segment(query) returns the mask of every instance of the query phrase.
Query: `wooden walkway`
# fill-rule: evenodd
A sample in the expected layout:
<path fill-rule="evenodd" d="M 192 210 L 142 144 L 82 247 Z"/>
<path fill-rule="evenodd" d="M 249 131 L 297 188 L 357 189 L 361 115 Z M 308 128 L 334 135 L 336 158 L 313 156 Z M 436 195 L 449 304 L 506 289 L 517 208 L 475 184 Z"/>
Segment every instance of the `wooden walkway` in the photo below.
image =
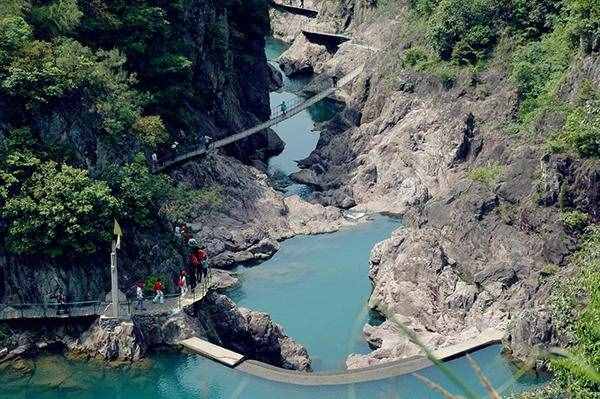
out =
<path fill-rule="evenodd" d="M 105 301 L 84 301 L 86 302 L 52 303 L 0 303 L 0 321 L 42 319 L 66 319 L 89 318 L 112 314 L 112 303 Z M 143 309 L 136 309 L 136 299 L 119 302 L 119 314 L 125 317 L 161 314 L 188 307 L 202 300 L 210 290 L 212 286 L 212 281 L 207 285 L 198 287 L 195 293 L 190 293 L 185 296 L 177 295 L 165 295 L 165 303 L 152 303 L 152 296 L 145 299 Z"/>
<path fill-rule="evenodd" d="M 343 385 L 367 382 L 391 378 L 416 372 L 434 365 L 432 361 L 424 356 L 417 356 L 360 369 L 347 370 L 338 372 L 320 372 L 310 373 L 284 369 L 254 360 L 244 360 L 242 355 L 229 351 L 227 355 L 230 359 L 218 359 L 220 351 L 204 353 L 205 349 L 199 350 L 192 348 L 195 352 L 207 357 L 218 360 L 222 363 L 227 364 L 225 360 L 240 359 L 236 365 L 231 367 L 238 371 L 260 378 L 276 382 L 304 386 L 320 386 Z M 493 330 L 486 330 L 477 337 L 459 344 L 433 351 L 432 357 L 442 362 L 452 360 L 488 346 L 501 343 L 504 337 L 504 332 Z M 184 341 L 181 345 L 191 348 Z"/>
<path fill-rule="evenodd" d="M 351 82 L 363 72 L 363 65 L 342 78 L 333 86 L 303 101 L 281 114 L 273 118 L 268 121 L 251 128 L 212 143 L 208 149 L 203 147 L 176 157 L 170 160 L 165 161 L 152 171 L 155 173 L 160 173 L 172 167 L 198 157 L 206 154 L 211 151 L 231 144 L 251 136 L 280 123 L 292 117 L 325 98 L 330 96 L 342 87 Z"/>
<path fill-rule="evenodd" d="M 318 10 L 306 7 L 301 7 L 290 4 L 285 4 L 285 0 L 271 0 L 270 3 L 272 7 L 280 10 L 288 12 L 294 14 L 305 16 L 310 18 L 314 18 L 318 16 L 319 12 Z M 299 2 L 298 0 L 294 1 Z"/>
<path fill-rule="evenodd" d="M 194 337 L 180 342 L 180 344 L 186 348 L 203 356 L 207 357 L 230 367 L 235 367 L 246 358 L 242 355 L 196 337 Z"/>

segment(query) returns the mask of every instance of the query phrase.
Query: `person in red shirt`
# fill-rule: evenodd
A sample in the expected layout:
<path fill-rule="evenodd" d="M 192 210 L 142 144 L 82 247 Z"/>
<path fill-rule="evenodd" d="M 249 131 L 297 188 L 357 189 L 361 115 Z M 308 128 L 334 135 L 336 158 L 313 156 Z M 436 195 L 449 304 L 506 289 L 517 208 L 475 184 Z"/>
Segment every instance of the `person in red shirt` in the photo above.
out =
<path fill-rule="evenodd" d="M 156 294 L 153 300 L 154 303 L 158 302 L 162 304 L 164 304 L 164 295 L 163 291 L 164 287 L 162 283 L 160 277 L 155 283 L 153 288 Z"/>

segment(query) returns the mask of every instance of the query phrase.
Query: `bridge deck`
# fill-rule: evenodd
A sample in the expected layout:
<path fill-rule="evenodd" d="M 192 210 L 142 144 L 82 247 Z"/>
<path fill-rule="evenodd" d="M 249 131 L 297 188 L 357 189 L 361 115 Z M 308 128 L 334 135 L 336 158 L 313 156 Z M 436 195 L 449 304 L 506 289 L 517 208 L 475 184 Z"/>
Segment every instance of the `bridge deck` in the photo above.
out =
<path fill-rule="evenodd" d="M 217 361 L 230 367 L 234 367 L 244 360 L 245 356 L 229 350 L 196 337 L 193 337 L 180 342 L 181 345 L 190 350 Z"/>
<path fill-rule="evenodd" d="M 329 88 L 304 101 L 290 109 L 285 113 L 279 115 L 263 123 L 251 128 L 212 143 L 210 149 L 211 150 L 226 146 L 260 132 L 286 120 L 305 110 L 318 102 L 331 95 L 340 88 L 351 82 L 362 73 L 364 67 L 360 66 L 339 80 L 336 85 Z M 192 159 L 203 155 L 208 152 L 206 148 L 201 148 L 179 156 L 162 164 L 153 171 L 159 173 L 169 168 Z"/>
<path fill-rule="evenodd" d="M 296 6 L 289 4 L 285 4 L 284 0 L 283 1 L 279 0 L 271 0 L 271 5 L 275 8 L 295 14 L 302 15 L 310 18 L 314 18 L 318 16 L 319 12 L 318 10 L 306 7 L 302 7 Z"/>
<path fill-rule="evenodd" d="M 85 302 L 57 303 L 10 303 L 0 304 L 0 321 L 27 319 L 67 319 L 97 317 L 104 315 L 112 314 L 111 308 L 112 304 L 105 301 L 87 301 Z M 163 304 L 152 302 L 151 297 L 145 299 L 143 309 L 136 309 L 136 300 L 126 301 L 121 301 L 119 304 L 120 315 L 124 317 L 151 315 L 160 314 L 170 312 L 176 309 L 182 309 L 202 300 L 211 289 L 212 282 L 205 286 L 199 286 L 194 293 L 190 293 L 186 296 L 176 295 L 167 295 Z"/>
<path fill-rule="evenodd" d="M 257 377 L 276 382 L 305 386 L 323 386 L 352 384 L 387 379 L 416 372 L 434 365 L 432 361 L 422 355 L 360 369 L 347 370 L 338 372 L 324 373 L 320 372 L 312 373 L 283 369 L 256 360 L 242 360 L 234 369 Z M 432 357 L 440 361 L 448 361 L 491 345 L 501 343 L 505 332 L 494 330 L 488 330 L 483 332 L 476 338 L 432 352 Z"/>

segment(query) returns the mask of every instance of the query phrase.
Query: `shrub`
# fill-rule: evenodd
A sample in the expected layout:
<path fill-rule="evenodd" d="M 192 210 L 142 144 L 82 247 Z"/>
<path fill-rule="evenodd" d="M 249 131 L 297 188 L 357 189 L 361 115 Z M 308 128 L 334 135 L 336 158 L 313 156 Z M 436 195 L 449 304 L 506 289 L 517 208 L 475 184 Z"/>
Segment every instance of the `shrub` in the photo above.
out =
<path fill-rule="evenodd" d="M 79 24 L 83 14 L 79 8 L 76 0 L 56 0 L 48 5 L 33 7 L 31 15 L 34 25 L 38 26 L 45 33 L 50 36 L 69 33 L 76 29 Z"/>
<path fill-rule="evenodd" d="M 520 119 L 523 124 L 529 123 L 539 114 L 542 109 L 553 101 L 557 87 L 569 66 L 573 57 L 572 48 L 564 28 L 559 28 L 553 32 L 542 37 L 540 41 L 531 42 L 518 51 L 513 59 L 511 77 L 517 88 L 521 99 L 520 112 Z"/>
<path fill-rule="evenodd" d="M 160 116 L 146 116 L 138 119 L 133 126 L 133 130 L 137 137 L 141 140 L 143 144 L 150 148 L 154 148 L 161 144 L 165 143 L 169 138 L 168 132 Z"/>
<path fill-rule="evenodd" d="M 474 63 L 484 56 L 488 54 L 496 40 L 498 25 L 499 3 L 488 0 L 474 0 L 470 1 L 456 0 L 441 0 L 437 6 L 432 16 L 430 34 L 433 47 L 443 59 L 450 59 L 451 57 L 460 62 L 466 61 Z"/>
<path fill-rule="evenodd" d="M 402 68 L 411 68 L 419 70 L 428 63 L 428 56 L 427 52 L 423 49 L 419 47 L 412 47 L 404 51 L 402 58 Z"/>
<path fill-rule="evenodd" d="M 600 96 L 593 85 L 587 81 L 582 84 L 578 97 L 577 103 L 567 111 L 565 125 L 562 131 L 550 139 L 549 146 L 551 151 L 556 152 L 572 152 L 583 157 L 596 157 L 600 156 Z"/>
<path fill-rule="evenodd" d="M 566 397 L 585 398 L 597 397 L 597 393 L 600 389 L 600 353 L 598 349 L 600 343 L 600 227 L 595 225 L 587 228 L 579 249 L 570 259 L 570 265 L 577 271 L 570 280 L 559 282 L 552 295 L 550 303 L 552 307 L 555 323 L 561 334 L 568 334 L 572 341 L 568 357 L 551 360 L 550 367 L 556 378 L 555 382 Z M 583 309 L 580 305 L 582 298 L 585 304 Z"/>
<path fill-rule="evenodd" d="M 9 63 L 14 55 L 28 44 L 32 39 L 32 30 L 22 17 L 2 17 L 0 20 L 0 79 L 2 72 Z"/>
<path fill-rule="evenodd" d="M 164 176 L 151 174 L 146 160 L 143 154 L 138 154 L 132 163 L 121 166 L 111 166 L 104 170 L 100 177 L 108 182 L 114 194 L 123 204 L 122 211 L 120 215 L 122 219 L 129 220 L 141 226 L 148 226 L 155 220 L 162 203 L 168 199 L 170 194 L 173 189 L 170 181 Z"/>
<path fill-rule="evenodd" d="M 1 210 L 1 215 L 8 220 L 7 244 L 9 251 L 18 254 L 45 254 L 53 257 L 70 254 L 87 254 L 95 252 L 97 244 L 111 239 L 111 228 L 113 220 L 120 207 L 119 201 L 113 197 L 107 184 L 103 182 L 93 181 L 85 171 L 64 165 L 60 166 L 51 161 L 40 165 L 31 176 L 25 180 L 17 195 L 9 198 Z"/>
<path fill-rule="evenodd" d="M 488 165 L 474 168 L 468 172 L 468 177 L 472 180 L 480 183 L 490 188 L 495 185 L 499 178 L 503 170 L 502 166 L 497 164 L 490 164 Z"/>
<path fill-rule="evenodd" d="M 568 31 L 574 44 L 579 45 L 587 53 L 600 50 L 600 3 L 596 0 L 566 0 L 567 8 L 569 13 L 568 17 Z"/>
<path fill-rule="evenodd" d="M 569 211 L 562 211 L 560 217 L 562 223 L 567 227 L 572 230 L 583 230 L 587 226 L 590 221 L 590 217 L 587 213 L 576 210 Z"/>
<path fill-rule="evenodd" d="M 97 113 L 100 119 L 100 125 L 106 133 L 114 137 L 126 132 L 140 116 L 142 106 L 147 102 L 147 97 L 139 93 L 131 87 L 136 81 L 122 69 L 126 59 L 116 51 L 99 51 L 95 53 L 90 49 L 71 39 L 64 39 L 50 43 L 36 40 L 22 50 L 20 56 L 13 61 L 8 68 L 6 77 L 1 86 L 10 94 L 20 98 L 31 106 L 45 104 L 66 96 L 75 95 L 80 97 L 82 101 L 91 103 L 91 111 Z"/>

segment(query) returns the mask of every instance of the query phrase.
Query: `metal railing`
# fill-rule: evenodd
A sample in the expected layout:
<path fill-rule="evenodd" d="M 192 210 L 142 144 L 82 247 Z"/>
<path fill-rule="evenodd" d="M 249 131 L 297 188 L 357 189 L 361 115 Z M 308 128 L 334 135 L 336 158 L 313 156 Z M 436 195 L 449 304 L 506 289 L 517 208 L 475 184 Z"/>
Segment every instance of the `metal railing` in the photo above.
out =
<path fill-rule="evenodd" d="M 107 314 L 112 304 L 106 301 L 80 301 L 76 302 L 20 303 L 0 303 L 0 320 L 37 319 L 52 319 L 93 317 Z M 144 300 L 144 306 L 140 310 L 136 306 L 138 301 L 134 298 L 119 302 L 119 313 L 124 316 L 160 314 L 181 309 L 201 300 L 211 290 L 213 283 L 213 274 L 210 268 L 204 283 L 199 284 L 194 292 L 190 292 L 185 296 L 178 294 L 168 294 L 164 296 L 164 303 L 153 302 L 151 297 Z"/>

